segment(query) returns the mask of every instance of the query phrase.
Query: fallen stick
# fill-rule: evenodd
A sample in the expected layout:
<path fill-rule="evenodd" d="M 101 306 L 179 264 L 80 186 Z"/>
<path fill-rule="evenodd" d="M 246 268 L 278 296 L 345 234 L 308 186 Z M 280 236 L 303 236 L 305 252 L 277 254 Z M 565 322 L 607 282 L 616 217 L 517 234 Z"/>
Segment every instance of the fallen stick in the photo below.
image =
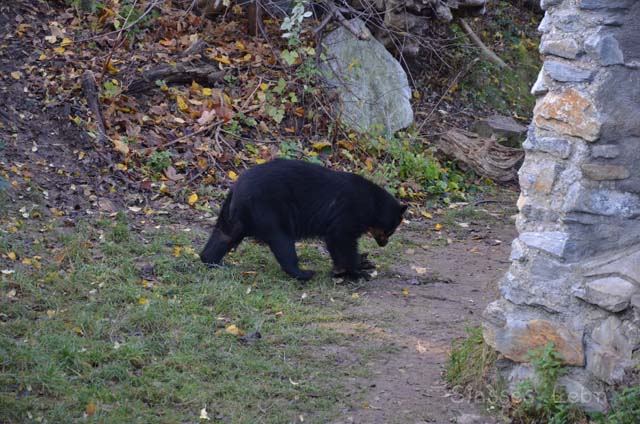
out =
<path fill-rule="evenodd" d="M 98 141 L 103 145 L 108 139 L 103 118 L 101 112 L 99 103 L 98 90 L 93 72 L 87 69 L 82 76 L 82 86 L 84 95 L 87 100 L 90 111 L 94 114 L 98 130 Z"/>

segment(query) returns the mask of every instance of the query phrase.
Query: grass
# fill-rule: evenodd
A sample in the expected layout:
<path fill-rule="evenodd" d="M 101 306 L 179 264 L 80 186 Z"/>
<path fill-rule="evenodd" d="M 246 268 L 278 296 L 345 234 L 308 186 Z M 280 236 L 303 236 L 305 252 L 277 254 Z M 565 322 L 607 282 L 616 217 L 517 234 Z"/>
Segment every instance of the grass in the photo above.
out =
<path fill-rule="evenodd" d="M 284 275 L 266 247 L 249 242 L 228 257 L 229 267 L 209 270 L 198 261 L 193 250 L 206 235 L 174 230 L 169 224 L 157 229 L 132 231 L 126 218 L 120 214 L 113 219 L 82 223 L 71 229 L 41 221 L 16 227 L 16 232 L 3 231 L 0 246 L 0 269 L 15 272 L 1 274 L 0 290 L 0 422 L 44 422 L 159 423 L 198 422 L 203 407 L 214 422 L 253 423 L 277 423 L 298 421 L 301 416 L 309 422 L 327 422 L 340 411 L 343 400 L 341 378 L 352 366 L 361 374 L 365 361 L 375 353 L 363 347 L 356 363 L 339 366 L 330 358 L 315 353 L 320 345 L 348 343 L 344 335 L 318 323 L 345 321 L 344 306 L 353 300 L 350 286 L 336 286 L 329 277 L 330 262 L 312 243 L 299 246 L 302 263 L 322 274 L 304 286 Z"/>
<path fill-rule="evenodd" d="M 480 392 L 486 389 L 487 377 L 491 371 L 491 368 L 498 357 L 498 353 L 484 342 L 481 327 L 467 327 L 467 337 L 454 342 L 449 358 L 445 373 L 445 379 L 450 385 L 472 390 L 474 392 Z"/>

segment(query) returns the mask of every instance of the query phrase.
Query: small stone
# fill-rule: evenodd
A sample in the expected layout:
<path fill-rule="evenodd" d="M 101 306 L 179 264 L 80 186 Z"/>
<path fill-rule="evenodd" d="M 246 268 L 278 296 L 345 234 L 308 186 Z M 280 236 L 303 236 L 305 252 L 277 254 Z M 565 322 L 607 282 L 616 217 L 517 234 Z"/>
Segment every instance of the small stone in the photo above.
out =
<path fill-rule="evenodd" d="M 557 133 L 581 138 L 587 141 L 594 141 L 599 138 L 602 124 L 598 119 L 598 113 L 592 101 L 574 89 L 567 89 L 560 93 L 549 93 L 537 104 L 534 110 L 534 121 L 537 126 L 543 129 L 554 131 Z"/>
<path fill-rule="evenodd" d="M 554 80 L 562 82 L 581 82 L 590 81 L 595 73 L 591 70 L 582 68 L 572 65 L 553 60 L 545 60 L 543 67 L 546 73 Z"/>
<path fill-rule="evenodd" d="M 530 134 L 526 141 L 523 144 L 523 148 L 527 150 L 536 151 L 547 153 L 562 159 L 567 159 L 571 153 L 571 144 L 566 140 L 561 138 L 547 137 L 536 137 Z"/>
<path fill-rule="evenodd" d="M 512 261 L 524 262 L 526 260 L 526 256 L 525 245 L 517 238 L 512 241 L 510 259 Z"/>
<path fill-rule="evenodd" d="M 617 180 L 627 179 L 630 175 L 629 170 L 623 166 L 613 165 L 603 165 L 586 163 L 581 165 L 581 169 L 584 175 L 589 178 L 596 181 Z"/>
<path fill-rule="evenodd" d="M 579 8 L 588 10 L 601 9 L 607 8 L 608 9 L 627 9 L 631 7 L 635 0 L 579 0 Z"/>
<path fill-rule="evenodd" d="M 530 91 L 532 95 L 537 96 L 546 94 L 549 90 L 549 85 L 547 81 L 548 78 L 542 69 L 539 73 L 537 78 L 535 82 Z"/>
<path fill-rule="evenodd" d="M 617 158 L 620 154 L 620 148 L 616 145 L 608 144 L 610 145 L 596 145 L 592 147 L 591 154 L 592 158 L 606 158 L 610 159 Z"/>
<path fill-rule="evenodd" d="M 511 145 L 519 145 L 527 131 L 527 127 L 520 124 L 510 117 L 499 115 L 492 115 L 485 119 L 479 121 L 474 124 L 473 130 L 481 136 L 488 138 L 493 137 L 507 139 Z"/>
<path fill-rule="evenodd" d="M 568 233 L 560 232 L 525 232 L 520 234 L 519 239 L 529 247 L 538 249 L 557 257 L 562 258 L 565 254 L 569 237 Z"/>
<path fill-rule="evenodd" d="M 549 7 L 557 5 L 561 3 L 563 1 L 561 0 L 541 0 L 540 3 L 540 5 L 541 9 L 546 11 Z"/>
<path fill-rule="evenodd" d="M 619 277 L 606 277 L 591 281 L 585 284 L 585 288 L 576 292 L 575 295 L 589 303 L 596 305 L 611 312 L 620 312 L 627 308 L 630 304 L 632 296 L 640 293 L 640 289 L 633 284 Z"/>
<path fill-rule="evenodd" d="M 560 57 L 568 59 L 575 59 L 580 51 L 580 49 L 577 43 L 573 38 L 567 39 L 554 39 L 542 41 L 539 49 L 541 54 L 551 55 Z"/>
<path fill-rule="evenodd" d="M 618 41 L 611 34 L 605 35 L 595 34 L 585 39 L 585 48 L 589 53 L 593 55 L 604 65 L 624 64 L 624 56 L 622 51 L 619 46 Z"/>

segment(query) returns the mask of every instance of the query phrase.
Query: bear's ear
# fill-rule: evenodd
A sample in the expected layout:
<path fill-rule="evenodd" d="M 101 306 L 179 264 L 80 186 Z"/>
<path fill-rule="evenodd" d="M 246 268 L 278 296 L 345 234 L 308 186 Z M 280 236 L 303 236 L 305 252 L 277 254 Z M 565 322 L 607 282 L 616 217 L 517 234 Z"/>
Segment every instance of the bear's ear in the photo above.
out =
<path fill-rule="evenodd" d="M 399 205 L 401 206 L 400 212 L 401 210 L 401 215 L 407 210 L 408 206 L 407 204 L 403 204 Z"/>

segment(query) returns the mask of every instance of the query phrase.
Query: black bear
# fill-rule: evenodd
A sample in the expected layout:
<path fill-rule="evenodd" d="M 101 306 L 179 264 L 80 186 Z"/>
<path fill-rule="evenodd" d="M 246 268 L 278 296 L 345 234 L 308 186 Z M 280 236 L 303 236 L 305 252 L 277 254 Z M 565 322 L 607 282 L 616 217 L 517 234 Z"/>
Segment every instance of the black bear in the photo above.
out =
<path fill-rule="evenodd" d="M 244 237 L 252 237 L 267 244 L 286 273 L 299 280 L 308 280 L 314 275 L 313 271 L 299 269 L 294 241 L 306 238 L 323 238 L 334 264 L 334 273 L 351 278 L 365 276 L 362 270 L 372 266 L 365 256 L 358 253 L 357 239 L 367 232 L 373 236 L 379 246 L 384 246 L 401 221 L 407 206 L 400 203 L 387 191 L 370 181 L 353 173 L 333 171 L 318 165 L 296 160 L 275 159 L 247 170 L 241 174 L 224 201 L 215 227 L 200 256 L 201 260 L 208 265 L 217 265 L 228 252 L 238 246 Z"/>

